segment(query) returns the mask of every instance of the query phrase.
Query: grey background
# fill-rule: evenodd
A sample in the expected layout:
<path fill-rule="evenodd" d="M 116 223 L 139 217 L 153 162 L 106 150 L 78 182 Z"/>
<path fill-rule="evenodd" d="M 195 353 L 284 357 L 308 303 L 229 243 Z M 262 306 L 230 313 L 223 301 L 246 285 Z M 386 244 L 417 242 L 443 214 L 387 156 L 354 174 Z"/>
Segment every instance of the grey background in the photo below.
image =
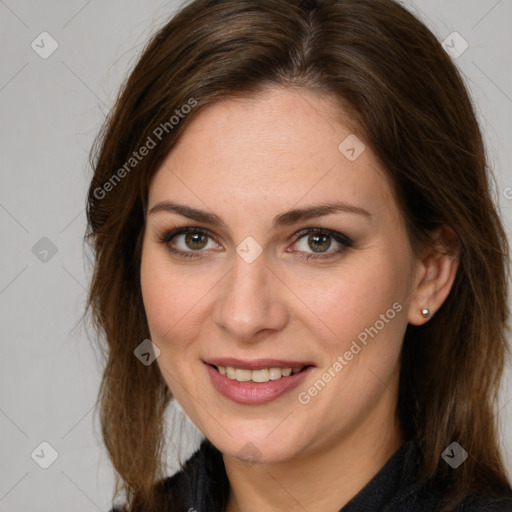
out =
<path fill-rule="evenodd" d="M 90 269 L 81 247 L 85 226 L 85 194 L 91 174 L 87 161 L 90 146 L 124 79 L 149 35 L 170 17 L 180 3 L 154 0 L 143 2 L 113 0 L 41 1 L 0 0 L 0 113 L 1 175 L 0 198 L 0 313 L 2 332 L 2 357 L 0 361 L 0 511 L 20 512 L 91 511 L 109 511 L 114 477 L 100 440 L 97 418 L 92 412 L 102 369 L 85 331 L 77 324 L 83 309 Z M 510 234 L 512 215 L 512 146 L 509 142 L 512 131 L 512 0 L 431 0 L 406 2 L 442 40 L 456 30 L 470 46 L 456 61 L 465 76 L 476 104 L 496 178 L 496 194 Z M 509 362 L 501 393 L 502 439 L 508 470 L 512 474 L 512 370 Z M 198 443 L 198 436 L 177 413 L 184 432 L 191 432 L 181 447 L 171 443 L 169 470 L 175 467 L 178 450 L 184 458 Z M 59 43 L 56 51 L 44 60 L 30 45 L 45 30 Z M 38 447 L 43 440 L 50 444 L 59 456 L 48 469 L 42 469 L 31 456 L 41 462 L 49 462 L 50 450 Z M 46 38 L 45 51 L 50 47 Z"/>

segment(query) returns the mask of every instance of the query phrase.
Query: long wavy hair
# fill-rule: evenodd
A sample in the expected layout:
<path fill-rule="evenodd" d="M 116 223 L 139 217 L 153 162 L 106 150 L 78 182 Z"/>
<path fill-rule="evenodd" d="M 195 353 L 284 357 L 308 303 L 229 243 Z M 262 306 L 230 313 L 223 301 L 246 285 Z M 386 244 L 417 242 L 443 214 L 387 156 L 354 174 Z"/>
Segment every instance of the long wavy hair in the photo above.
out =
<path fill-rule="evenodd" d="M 103 439 L 116 472 L 116 497 L 122 490 L 130 510 L 155 510 L 155 484 L 165 477 L 165 412 L 172 397 L 156 364 L 145 366 L 134 354 L 135 347 L 150 336 L 142 300 L 139 274 L 144 216 L 151 177 L 197 113 L 218 100 L 236 96 L 248 97 L 273 86 L 301 88 L 338 98 L 356 122 L 359 136 L 371 147 L 387 172 L 408 230 L 412 248 L 428 243 L 430 231 L 444 224 L 457 234 L 460 247 L 460 263 L 451 294 L 430 322 L 420 327 L 408 326 L 404 341 L 397 415 L 406 438 L 416 440 L 422 451 L 421 477 L 443 477 L 450 486 L 440 509 L 444 512 L 458 506 L 467 495 L 476 491 L 499 492 L 510 488 L 500 453 L 496 404 L 507 348 L 507 318 L 508 248 L 501 220 L 494 204 L 483 141 L 471 101 L 459 72 L 432 32 L 411 13 L 393 0 L 196 0 L 182 7 L 150 40 L 123 87 L 91 151 L 93 174 L 87 200 L 88 229 L 85 237 L 93 251 L 94 265 L 87 308 L 106 359 L 97 402 Z M 470 454 L 465 463 L 455 472 L 439 456 L 455 440 Z"/>

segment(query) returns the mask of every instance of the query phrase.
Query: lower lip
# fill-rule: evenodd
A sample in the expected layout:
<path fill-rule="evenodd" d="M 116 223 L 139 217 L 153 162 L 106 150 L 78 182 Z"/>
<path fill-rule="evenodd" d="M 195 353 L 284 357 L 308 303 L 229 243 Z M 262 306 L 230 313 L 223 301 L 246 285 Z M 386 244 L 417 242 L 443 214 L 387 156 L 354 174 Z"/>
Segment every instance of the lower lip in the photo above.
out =
<path fill-rule="evenodd" d="M 271 402 L 289 392 L 299 385 L 307 376 L 314 367 L 309 366 L 299 373 L 264 383 L 244 382 L 230 379 L 211 366 L 205 363 L 208 372 L 212 383 L 216 390 L 225 397 L 237 403 L 251 405 L 259 405 Z"/>

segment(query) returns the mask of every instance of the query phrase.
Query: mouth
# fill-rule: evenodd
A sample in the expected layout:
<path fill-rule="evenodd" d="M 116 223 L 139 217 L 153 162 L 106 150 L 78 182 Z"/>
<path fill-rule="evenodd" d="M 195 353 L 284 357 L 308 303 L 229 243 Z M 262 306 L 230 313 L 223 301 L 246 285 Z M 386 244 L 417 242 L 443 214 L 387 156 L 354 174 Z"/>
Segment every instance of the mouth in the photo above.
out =
<path fill-rule="evenodd" d="M 299 385 L 314 370 L 314 366 L 311 362 L 289 361 L 264 359 L 249 361 L 230 359 L 223 359 L 203 361 L 213 386 L 220 394 L 234 402 L 249 405 L 261 405 L 272 401 L 286 394 Z"/>
<path fill-rule="evenodd" d="M 241 382 L 265 383 L 270 381 L 274 381 L 297 374 L 304 370 L 308 366 L 296 367 L 273 367 L 254 369 L 238 368 L 231 366 L 211 365 L 222 375 L 226 376 L 229 380 L 234 380 Z"/>

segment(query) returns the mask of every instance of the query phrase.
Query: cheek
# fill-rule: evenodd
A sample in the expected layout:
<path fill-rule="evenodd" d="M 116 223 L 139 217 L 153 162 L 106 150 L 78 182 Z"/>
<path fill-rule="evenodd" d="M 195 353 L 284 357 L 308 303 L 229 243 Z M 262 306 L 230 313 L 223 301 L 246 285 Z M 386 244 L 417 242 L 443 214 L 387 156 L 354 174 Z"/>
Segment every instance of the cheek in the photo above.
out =
<path fill-rule="evenodd" d="M 163 340 L 172 336 L 172 332 L 179 328 L 180 332 L 187 323 L 200 309 L 201 299 L 214 283 L 212 276 L 201 271 L 193 272 L 188 269 L 171 264 L 165 250 L 161 246 L 155 247 L 148 242 L 142 253 L 141 269 L 140 273 L 142 296 L 150 330 L 155 339 Z"/>
<path fill-rule="evenodd" d="M 310 400 L 325 423 L 323 429 L 335 431 L 343 422 L 350 423 L 368 412 L 387 389 L 393 389 L 399 365 L 402 342 L 407 324 L 408 276 L 404 272 L 410 263 L 407 253 L 383 248 L 359 256 L 336 270 L 317 293 L 312 293 L 304 300 L 327 327 L 325 337 L 318 337 L 325 356 L 323 368 L 318 373 L 312 387 L 301 389 L 302 404 Z M 325 383 L 325 391 L 316 391 L 315 386 L 319 380 L 318 389 L 323 389 Z M 305 284 L 300 293 L 306 294 L 308 289 Z"/>
<path fill-rule="evenodd" d="M 194 279 L 190 280 L 190 273 L 181 273 L 175 269 L 171 270 L 171 267 L 165 257 L 165 252 L 158 248 L 149 247 L 143 251 L 141 265 L 141 287 L 144 305 L 151 335 L 155 343 L 160 344 L 167 339 L 172 339 L 172 334 L 176 329 L 181 328 L 185 325 L 184 319 L 194 314 L 194 307 L 200 300 L 202 291 Z"/>
<path fill-rule="evenodd" d="M 375 330 L 371 328 L 376 326 L 380 337 L 396 339 L 403 331 L 407 322 L 405 312 L 409 293 L 407 285 L 409 276 L 404 274 L 404 270 L 410 262 L 405 255 L 383 247 L 372 251 L 355 253 L 340 266 L 310 279 L 303 277 L 294 284 L 294 290 L 312 312 L 314 316 L 320 320 L 326 329 L 327 338 L 332 340 L 331 351 L 338 353 L 360 335 L 361 340 L 368 336 L 368 328 L 374 334 Z"/>
<path fill-rule="evenodd" d="M 207 283 L 196 276 L 191 278 L 190 272 L 181 272 L 175 268 L 171 268 L 164 251 L 159 247 L 150 247 L 143 251 L 141 266 L 141 286 L 144 306 L 148 323 L 151 339 L 161 351 L 157 362 L 163 377 L 175 398 L 182 404 L 186 404 L 188 399 L 187 393 L 183 394 L 183 383 L 194 377 L 197 367 L 183 364 L 185 360 L 194 359 L 194 350 L 198 349 L 192 341 L 197 335 L 195 326 L 201 325 L 202 321 L 197 319 L 200 309 L 201 299 L 205 293 Z M 186 366 L 187 374 L 182 373 Z"/>

